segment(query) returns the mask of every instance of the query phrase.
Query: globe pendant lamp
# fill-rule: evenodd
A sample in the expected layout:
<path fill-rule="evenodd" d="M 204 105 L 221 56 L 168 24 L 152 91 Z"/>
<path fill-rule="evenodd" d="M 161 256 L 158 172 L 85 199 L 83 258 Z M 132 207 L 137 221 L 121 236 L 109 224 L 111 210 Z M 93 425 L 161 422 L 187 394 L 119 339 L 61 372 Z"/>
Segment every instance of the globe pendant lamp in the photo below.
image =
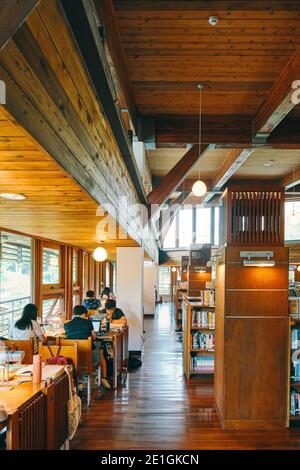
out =
<path fill-rule="evenodd" d="M 93 255 L 93 259 L 94 257 L 95 261 L 102 262 L 106 260 L 107 258 L 107 251 L 102 247 L 98 247 L 94 250 Z"/>
<path fill-rule="evenodd" d="M 201 180 L 200 175 L 200 165 L 199 168 L 199 177 L 197 181 L 193 184 L 192 189 L 192 193 L 197 197 L 202 197 L 205 193 L 206 195 L 207 189 L 206 184 Z M 201 155 L 201 144 L 202 124 L 202 99 L 201 92 L 204 87 L 202 84 L 198 84 L 197 87 L 199 90 L 199 151 Z"/>

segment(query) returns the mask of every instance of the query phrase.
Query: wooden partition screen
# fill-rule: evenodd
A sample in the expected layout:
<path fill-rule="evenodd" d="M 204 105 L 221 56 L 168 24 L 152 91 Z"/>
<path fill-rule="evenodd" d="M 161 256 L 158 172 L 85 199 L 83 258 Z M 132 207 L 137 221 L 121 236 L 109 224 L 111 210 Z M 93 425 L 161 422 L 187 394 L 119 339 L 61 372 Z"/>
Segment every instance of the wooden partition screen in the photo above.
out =
<path fill-rule="evenodd" d="M 274 245 L 279 246 L 284 243 L 284 190 L 280 187 L 273 187 L 269 188 L 266 184 L 267 189 L 255 188 L 248 190 L 241 187 L 231 187 L 226 190 L 222 201 L 223 203 L 221 210 L 222 220 L 227 222 L 221 231 L 220 238 L 222 245 L 226 242 L 228 246 L 247 245 L 255 244 L 258 245 Z"/>

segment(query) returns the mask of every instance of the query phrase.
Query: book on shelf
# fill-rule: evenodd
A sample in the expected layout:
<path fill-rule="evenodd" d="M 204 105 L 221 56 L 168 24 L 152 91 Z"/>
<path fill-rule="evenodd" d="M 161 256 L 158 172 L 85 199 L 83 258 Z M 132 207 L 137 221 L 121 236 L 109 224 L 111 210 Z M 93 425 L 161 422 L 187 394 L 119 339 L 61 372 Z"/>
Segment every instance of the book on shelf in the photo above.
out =
<path fill-rule="evenodd" d="M 300 416 L 300 395 L 299 391 L 295 390 L 296 389 L 291 389 L 290 404 L 290 415 L 293 416 Z"/>
<path fill-rule="evenodd" d="M 195 373 L 204 374 L 213 374 L 214 372 L 214 356 L 195 356 L 192 358 L 191 365 L 191 372 Z"/>
<path fill-rule="evenodd" d="M 215 344 L 215 334 L 213 333 L 209 333 L 193 332 L 192 335 L 192 349 L 210 350 L 214 350 Z"/>
<path fill-rule="evenodd" d="M 296 349 L 300 348 L 300 329 L 292 328 L 291 333 L 291 349 Z"/>
<path fill-rule="evenodd" d="M 193 313 L 192 322 L 192 326 L 199 328 L 208 329 L 215 329 L 215 312 L 202 310 L 194 310 Z"/>
<path fill-rule="evenodd" d="M 200 293 L 201 303 L 202 303 L 214 306 L 215 302 L 215 291 L 211 289 L 209 290 L 201 290 Z"/>

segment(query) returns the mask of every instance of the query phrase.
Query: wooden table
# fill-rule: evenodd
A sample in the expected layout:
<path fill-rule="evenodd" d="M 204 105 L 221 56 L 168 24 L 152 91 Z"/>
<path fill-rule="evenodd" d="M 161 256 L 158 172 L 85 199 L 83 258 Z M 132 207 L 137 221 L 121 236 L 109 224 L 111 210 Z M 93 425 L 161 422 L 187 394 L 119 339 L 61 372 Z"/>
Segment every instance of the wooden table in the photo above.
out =
<path fill-rule="evenodd" d="M 44 381 L 39 384 L 34 384 L 31 382 L 24 382 L 15 386 L 11 391 L 0 392 L 0 403 L 3 404 L 8 414 L 7 427 L 7 450 L 33 450 L 56 449 L 60 447 L 67 438 L 67 411 L 66 406 L 68 399 L 68 379 L 62 366 L 60 372 L 49 385 Z"/>
<path fill-rule="evenodd" d="M 116 389 L 120 380 L 121 375 L 124 369 L 127 368 L 128 362 L 128 325 L 115 329 L 111 329 L 107 335 L 98 337 L 101 341 L 110 342 L 112 343 L 113 353 L 113 364 L 112 385 L 113 389 Z"/>

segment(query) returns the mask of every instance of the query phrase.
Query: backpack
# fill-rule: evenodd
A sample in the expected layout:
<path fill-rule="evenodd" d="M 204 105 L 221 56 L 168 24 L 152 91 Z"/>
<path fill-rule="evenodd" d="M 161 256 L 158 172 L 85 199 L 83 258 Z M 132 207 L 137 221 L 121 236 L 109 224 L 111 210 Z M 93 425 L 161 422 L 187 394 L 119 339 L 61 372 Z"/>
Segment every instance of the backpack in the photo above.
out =
<path fill-rule="evenodd" d="M 51 357 L 46 360 L 47 364 L 58 365 L 68 365 L 68 363 L 67 359 L 63 356 L 60 355 L 61 347 L 60 345 L 59 348 L 58 348 L 56 356 L 54 356 L 50 346 L 47 346 L 48 349 L 50 353 Z"/>

